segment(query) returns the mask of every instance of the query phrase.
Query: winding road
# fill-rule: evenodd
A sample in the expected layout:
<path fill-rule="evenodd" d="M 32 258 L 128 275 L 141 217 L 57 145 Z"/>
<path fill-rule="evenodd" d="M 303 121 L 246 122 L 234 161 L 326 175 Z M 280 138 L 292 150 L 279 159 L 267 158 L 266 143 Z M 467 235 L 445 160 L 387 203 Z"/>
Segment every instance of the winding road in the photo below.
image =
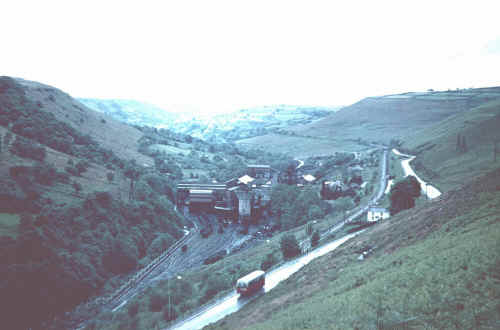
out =
<path fill-rule="evenodd" d="M 405 177 L 409 175 L 413 176 L 420 182 L 423 193 L 426 194 L 429 199 L 432 199 L 440 196 L 441 192 L 438 189 L 422 180 L 414 171 L 411 167 L 410 163 L 416 156 L 409 155 L 401 153 L 396 149 L 392 149 L 392 152 L 397 155 L 406 159 L 401 160 L 401 165 L 402 165 Z"/>
<path fill-rule="evenodd" d="M 222 298 L 216 302 L 205 307 L 195 314 L 186 319 L 175 324 L 169 329 L 199 329 L 241 309 L 245 304 L 268 292 L 272 289 L 280 282 L 286 279 L 314 259 L 334 250 L 339 246 L 361 232 L 347 235 L 339 239 L 321 246 L 296 259 L 290 261 L 271 271 L 266 274 L 266 285 L 260 293 L 250 297 L 240 298 L 239 295 L 233 292 Z M 380 167 L 380 185 L 378 190 L 374 197 L 363 207 L 358 209 L 345 220 L 337 224 L 328 230 L 322 233 L 321 236 L 323 238 L 336 231 L 368 210 L 369 206 L 377 201 L 383 196 L 387 182 L 387 172 L 388 150 L 384 149 Z"/>

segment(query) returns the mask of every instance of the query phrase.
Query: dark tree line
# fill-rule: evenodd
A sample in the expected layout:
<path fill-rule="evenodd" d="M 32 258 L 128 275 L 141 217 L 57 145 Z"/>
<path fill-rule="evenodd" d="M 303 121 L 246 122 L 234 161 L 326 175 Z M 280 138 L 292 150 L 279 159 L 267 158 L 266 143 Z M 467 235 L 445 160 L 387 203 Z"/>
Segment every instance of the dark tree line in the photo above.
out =
<path fill-rule="evenodd" d="M 421 193 L 421 185 L 415 177 L 410 175 L 403 179 L 395 183 L 391 189 L 390 198 L 391 204 L 390 209 L 391 215 L 396 214 L 403 210 L 413 208 L 415 205 L 415 199 L 419 197 Z"/>

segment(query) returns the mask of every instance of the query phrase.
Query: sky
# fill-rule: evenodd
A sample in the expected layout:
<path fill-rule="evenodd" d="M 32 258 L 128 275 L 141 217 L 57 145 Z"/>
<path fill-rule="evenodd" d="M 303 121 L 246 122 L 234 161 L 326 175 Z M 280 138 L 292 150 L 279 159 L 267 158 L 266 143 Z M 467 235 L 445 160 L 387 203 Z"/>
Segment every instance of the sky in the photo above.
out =
<path fill-rule="evenodd" d="M 17 0 L 4 2 L 1 9 L 0 74 L 38 81 L 58 88 L 76 97 L 133 99 L 151 103 L 171 111 L 192 111 L 208 114 L 255 106 L 283 104 L 302 105 L 349 105 L 365 97 L 412 91 L 439 90 L 475 87 L 500 86 L 500 1 L 358 1 L 272 1 L 217 1 L 146 1 L 92 1 L 29 1 Z"/>

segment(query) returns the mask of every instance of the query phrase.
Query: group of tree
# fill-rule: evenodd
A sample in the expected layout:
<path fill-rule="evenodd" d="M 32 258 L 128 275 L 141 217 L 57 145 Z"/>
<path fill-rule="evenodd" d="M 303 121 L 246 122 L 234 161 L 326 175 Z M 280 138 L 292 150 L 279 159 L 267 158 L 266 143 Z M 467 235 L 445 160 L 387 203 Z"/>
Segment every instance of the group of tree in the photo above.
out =
<path fill-rule="evenodd" d="M 271 210 L 274 215 L 276 215 L 278 224 L 282 229 L 289 229 L 305 223 L 310 220 L 319 219 L 329 212 L 331 208 L 329 204 L 321 200 L 316 192 L 311 188 L 302 188 L 291 185 L 278 184 L 273 189 L 271 195 Z"/>
<path fill-rule="evenodd" d="M 397 214 L 399 212 L 403 210 L 413 208 L 415 205 L 415 199 L 419 197 L 421 193 L 421 186 L 418 180 L 414 176 L 410 175 L 405 178 L 397 182 L 392 186 L 390 194 L 390 203 L 391 201 L 390 211 L 391 215 Z"/>

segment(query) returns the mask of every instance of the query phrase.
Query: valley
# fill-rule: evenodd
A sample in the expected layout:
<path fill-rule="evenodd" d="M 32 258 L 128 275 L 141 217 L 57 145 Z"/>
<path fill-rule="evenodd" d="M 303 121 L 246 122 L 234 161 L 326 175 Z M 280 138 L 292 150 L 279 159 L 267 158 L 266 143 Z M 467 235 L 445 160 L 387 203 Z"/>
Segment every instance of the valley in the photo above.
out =
<path fill-rule="evenodd" d="M 368 328 L 373 327 L 448 328 L 458 324 L 488 329 L 498 323 L 499 289 L 498 274 L 498 162 L 500 91 L 499 87 L 369 97 L 345 108 L 285 105 L 246 109 L 205 120 L 161 113 L 161 109 L 135 101 L 85 99 L 80 101 L 51 86 L 16 78 L 0 77 L 0 232 L 2 271 L 6 275 L 0 283 L 1 305 L 8 313 L 4 322 L 12 328 L 137 329 L 166 328 Z M 268 272 L 269 281 L 264 294 L 242 301 L 233 293 L 235 280 L 258 268 Z M 298 246 L 291 256 L 283 246 L 288 239 Z M 374 222 L 370 216 L 381 210 L 391 216 Z M 31 311 L 25 319 L 16 317 L 21 310 Z"/>

